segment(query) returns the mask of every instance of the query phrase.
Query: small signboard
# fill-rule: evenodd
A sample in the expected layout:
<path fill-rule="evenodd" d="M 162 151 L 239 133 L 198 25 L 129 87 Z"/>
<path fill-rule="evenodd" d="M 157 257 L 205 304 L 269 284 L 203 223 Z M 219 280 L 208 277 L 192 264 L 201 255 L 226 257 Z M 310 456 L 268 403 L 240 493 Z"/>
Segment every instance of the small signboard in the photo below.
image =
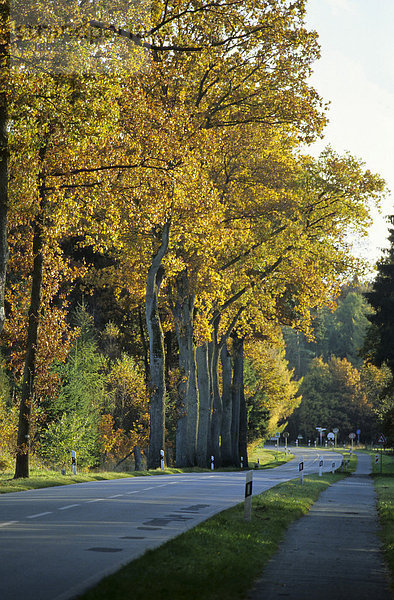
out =
<path fill-rule="evenodd" d="M 303 471 L 304 467 L 304 463 L 302 460 L 299 464 L 299 470 L 300 472 Z"/>

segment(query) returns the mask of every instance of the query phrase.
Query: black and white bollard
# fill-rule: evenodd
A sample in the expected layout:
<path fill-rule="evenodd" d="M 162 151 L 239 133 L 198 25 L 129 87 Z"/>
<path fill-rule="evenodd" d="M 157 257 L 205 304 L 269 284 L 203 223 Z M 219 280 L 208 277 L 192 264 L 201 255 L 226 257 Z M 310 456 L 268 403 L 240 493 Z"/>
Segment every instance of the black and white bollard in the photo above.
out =
<path fill-rule="evenodd" d="M 303 477 L 304 463 L 302 457 L 299 463 L 299 480 L 302 485 L 303 483 Z"/>
<path fill-rule="evenodd" d="M 332 462 L 332 468 L 331 470 L 333 475 L 335 472 L 335 462 Z"/>
<path fill-rule="evenodd" d="M 245 491 L 244 514 L 244 521 L 251 521 L 252 496 L 253 476 L 253 471 L 248 471 L 246 474 Z"/>
<path fill-rule="evenodd" d="M 322 475 L 323 465 L 323 458 L 321 455 L 319 458 L 319 477 L 323 476 Z"/>
<path fill-rule="evenodd" d="M 211 456 L 211 470 L 214 470 L 214 456 Z"/>
<path fill-rule="evenodd" d="M 75 475 L 77 474 L 77 469 L 76 456 L 76 452 L 74 451 L 71 452 L 72 458 L 72 474 Z"/>
<path fill-rule="evenodd" d="M 160 456 L 161 470 L 164 471 L 164 450 L 160 450 Z"/>

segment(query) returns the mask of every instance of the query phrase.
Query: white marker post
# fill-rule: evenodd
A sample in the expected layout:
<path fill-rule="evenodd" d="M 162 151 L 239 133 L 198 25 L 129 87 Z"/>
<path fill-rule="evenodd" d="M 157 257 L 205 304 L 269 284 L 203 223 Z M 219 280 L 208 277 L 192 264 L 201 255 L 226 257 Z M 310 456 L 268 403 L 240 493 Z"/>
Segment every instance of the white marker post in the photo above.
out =
<path fill-rule="evenodd" d="M 77 469 L 76 456 L 76 452 L 74 451 L 71 452 L 72 458 L 72 474 L 75 475 L 77 474 Z"/>
<path fill-rule="evenodd" d="M 335 472 L 335 462 L 332 462 L 332 474 L 336 473 Z"/>
<path fill-rule="evenodd" d="M 301 456 L 301 461 L 299 463 L 299 480 L 302 485 L 303 483 L 303 477 L 304 463 L 302 458 Z"/>
<path fill-rule="evenodd" d="M 211 470 L 214 470 L 214 456 L 211 456 Z"/>
<path fill-rule="evenodd" d="M 161 465 L 161 470 L 164 471 L 164 450 L 160 450 L 160 454 L 161 460 L 160 459 Z"/>
<path fill-rule="evenodd" d="M 244 513 L 244 521 L 251 521 L 252 496 L 253 476 L 253 471 L 248 471 L 246 474 L 245 492 Z"/>
<path fill-rule="evenodd" d="M 323 458 L 321 455 L 319 458 L 319 477 L 323 476 L 322 475 L 323 465 L 324 464 L 323 462 Z"/>
<path fill-rule="evenodd" d="M 243 469 L 243 456 L 241 456 L 240 459 L 240 468 Z"/>

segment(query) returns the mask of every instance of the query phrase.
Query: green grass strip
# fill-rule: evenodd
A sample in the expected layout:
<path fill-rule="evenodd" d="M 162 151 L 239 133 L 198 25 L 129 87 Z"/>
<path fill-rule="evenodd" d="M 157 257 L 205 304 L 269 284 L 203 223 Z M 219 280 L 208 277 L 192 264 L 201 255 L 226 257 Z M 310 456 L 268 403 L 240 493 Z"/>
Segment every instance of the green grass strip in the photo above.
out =
<path fill-rule="evenodd" d="M 378 453 L 379 462 L 373 466 L 373 473 L 375 488 L 378 500 L 378 511 L 381 528 L 380 535 L 383 545 L 385 556 L 391 572 L 393 587 L 394 585 L 394 456 L 387 455 L 383 454 L 382 471 L 382 475 L 380 472 L 380 453 Z M 373 454 L 373 463 L 374 459 L 375 454 Z"/>
<path fill-rule="evenodd" d="M 169 468 L 146 471 L 118 472 L 79 473 L 75 476 L 70 474 L 62 475 L 58 472 L 47 469 L 31 469 L 29 478 L 25 478 L 14 480 L 12 472 L 4 472 L 0 474 L 0 494 L 50 487 L 95 481 L 107 480 L 124 478 L 175 474 L 190 473 L 210 472 L 210 469 L 193 468 Z M 263 468 L 272 468 L 281 464 L 288 460 L 275 461 L 275 452 L 267 452 L 261 455 L 260 466 Z M 232 472 L 237 469 L 231 468 L 225 468 L 221 469 L 216 469 L 215 472 Z"/>
<path fill-rule="evenodd" d="M 80 473 L 76 475 L 62 475 L 51 470 L 42 469 L 32 470 L 29 478 L 23 478 L 14 480 L 12 473 L 4 473 L 0 475 L 0 494 L 35 489 L 95 481 L 109 480 L 125 478 L 186 473 L 187 472 L 208 472 L 208 470 L 198 469 L 184 469 L 166 468 L 163 472 L 160 469 L 148 471 L 135 471 L 127 473 L 123 472 Z"/>
<path fill-rule="evenodd" d="M 197 600 L 238 600 L 244 597 L 262 571 L 269 558 L 273 555 L 291 522 L 306 514 L 324 489 L 345 475 L 325 473 L 322 478 L 317 475 L 305 477 L 303 485 L 296 480 L 281 484 L 253 498 L 252 522 L 244 522 L 243 503 L 221 513 L 154 550 L 149 551 L 113 575 L 107 578 L 80 598 L 84 600 Z"/>

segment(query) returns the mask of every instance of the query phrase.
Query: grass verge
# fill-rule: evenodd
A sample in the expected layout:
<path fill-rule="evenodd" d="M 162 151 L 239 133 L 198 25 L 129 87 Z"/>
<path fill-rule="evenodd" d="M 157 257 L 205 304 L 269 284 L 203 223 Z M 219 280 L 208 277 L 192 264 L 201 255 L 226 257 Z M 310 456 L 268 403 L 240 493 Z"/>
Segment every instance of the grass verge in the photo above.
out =
<path fill-rule="evenodd" d="M 294 458 L 294 454 L 285 454 L 284 450 L 269 449 L 261 445 L 260 440 L 251 444 L 248 448 L 248 455 L 249 465 L 253 470 L 258 460 L 259 462 L 260 468 L 272 468 L 285 463 Z"/>
<path fill-rule="evenodd" d="M 244 522 L 243 503 L 221 513 L 154 550 L 148 552 L 99 584 L 82 596 L 82 600 L 158 600 L 238 600 L 244 597 L 262 571 L 269 558 L 273 555 L 291 522 L 307 513 L 322 491 L 345 475 L 326 473 L 323 477 L 313 476 L 305 477 L 303 486 L 296 480 L 281 484 L 262 494 L 253 498 L 253 512 L 251 522 Z"/>
<path fill-rule="evenodd" d="M 0 473 L 0 494 L 23 491 L 34 489 L 95 481 L 133 477 L 152 476 L 161 475 L 204 472 L 209 472 L 209 470 L 195 467 L 182 469 L 176 468 L 167 468 L 163 471 L 159 469 L 147 471 L 117 472 L 80 473 L 75 476 L 70 474 L 66 475 L 62 475 L 58 472 L 52 470 L 40 468 L 32 468 L 30 472 L 30 477 L 14 480 L 12 471 Z M 275 461 L 275 451 L 267 451 L 259 450 L 260 467 L 265 468 L 271 468 L 287 462 L 289 459 Z M 234 471 L 234 468 L 222 468 L 215 471 Z M 252 469 L 254 465 L 252 461 L 251 465 Z"/>
<path fill-rule="evenodd" d="M 163 471 L 159 469 L 156 470 L 124 473 L 124 472 L 81 473 L 76 475 L 62 475 L 52 470 L 40 469 L 32 469 L 30 473 L 30 477 L 14 480 L 12 472 L 0 474 L 0 494 L 4 493 L 24 491 L 34 489 L 95 481 L 125 478 L 136 477 L 160 475 L 177 474 L 188 472 L 206 472 L 202 469 L 182 469 L 168 468 Z"/>
<path fill-rule="evenodd" d="M 386 560 L 390 569 L 392 585 L 394 588 L 394 456 L 383 455 L 382 470 L 382 475 L 380 472 L 380 453 L 379 456 L 379 461 L 376 465 L 374 459 L 375 454 L 373 454 L 373 477 L 378 500 L 378 510 L 381 527 L 380 533 Z"/>

